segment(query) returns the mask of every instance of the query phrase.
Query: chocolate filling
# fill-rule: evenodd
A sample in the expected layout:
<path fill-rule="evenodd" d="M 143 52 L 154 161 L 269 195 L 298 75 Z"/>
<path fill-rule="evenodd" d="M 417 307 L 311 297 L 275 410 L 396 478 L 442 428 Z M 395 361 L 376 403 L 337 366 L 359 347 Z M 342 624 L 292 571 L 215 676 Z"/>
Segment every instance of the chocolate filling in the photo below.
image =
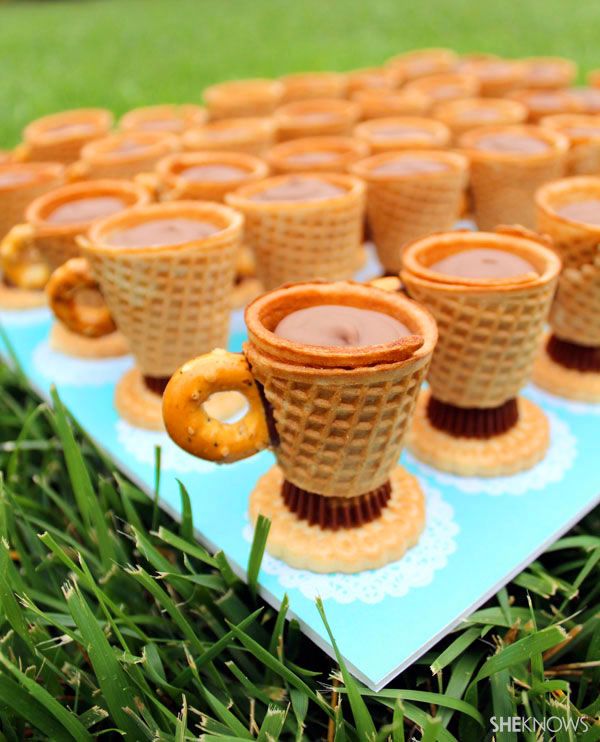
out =
<path fill-rule="evenodd" d="M 143 379 L 145 386 L 153 393 L 157 395 L 162 397 L 165 389 L 171 377 L 170 376 L 164 377 L 160 377 L 144 376 Z"/>
<path fill-rule="evenodd" d="M 560 339 L 552 334 L 547 343 L 546 350 L 551 359 L 558 364 L 568 369 L 576 370 L 582 372 L 600 372 L 600 347 L 586 346 Z"/>
<path fill-rule="evenodd" d="M 496 407 L 490 408 L 463 408 L 443 402 L 431 396 L 427 408 L 427 416 L 432 426 L 439 430 L 456 437 L 487 439 L 506 432 L 516 425 L 519 417 L 517 399 L 513 398 Z"/>
<path fill-rule="evenodd" d="M 262 405 L 264 410 L 270 442 L 273 447 L 277 447 L 280 442 L 280 437 L 276 427 L 273 408 L 266 396 L 264 388 L 264 385 L 255 379 L 255 383 L 258 390 Z"/>
<path fill-rule="evenodd" d="M 282 495 L 284 502 L 290 511 L 296 514 L 299 519 L 308 521 L 308 525 L 318 525 L 322 530 L 335 530 L 359 527 L 378 518 L 387 504 L 391 496 L 391 485 L 389 481 L 380 487 L 362 495 L 353 497 L 334 497 L 324 496 L 306 491 L 285 480 L 282 486 Z"/>

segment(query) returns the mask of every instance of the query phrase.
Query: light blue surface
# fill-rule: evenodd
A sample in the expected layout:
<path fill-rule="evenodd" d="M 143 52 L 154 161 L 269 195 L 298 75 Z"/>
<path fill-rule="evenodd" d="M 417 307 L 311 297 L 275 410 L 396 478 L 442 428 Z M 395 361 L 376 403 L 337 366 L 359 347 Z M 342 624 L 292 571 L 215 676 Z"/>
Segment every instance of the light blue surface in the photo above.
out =
<path fill-rule="evenodd" d="M 403 454 L 402 463 L 419 476 L 428 498 L 428 527 L 419 545 L 397 564 L 359 576 L 316 576 L 294 570 L 267 556 L 260 577 L 261 593 L 276 607 L 287 591 L 291 609 L 307 633 L 329 653 L 333 654 L 314 603 L 314 595 L 322 594 L 330 623 L 344 657 L 355 674 L 374 689 L 381 687 L 487 598 L 599 501 L 600 406 L 586 406 L 557 399 L 531 388 L 525 392 L 550 414 L 553 441 L 547 460 L 528 473 L 495 480 L 464 480 L 432 471 Z M 138 484 L 150 492 L 153 486 L 154 443 L 163 443 L 162 505 L 175 515 L 181 511 L 176 476 L 186 484 L 192 499 L 194 524 L 202 541 L 223 550 L 242 576 L 250 548 L 246 511 L 248 495 L 259 476 L 274 462 L 269 452 L 234 465 L 220 467 L 193 459 L 173 446 L 164 434 L 140 432 L 120 422 L 112 404 L 114 383 L 132 361 L 78 361 L 50 351 L 47 340 L 51 320 L 44 309 L 23 313 L 0 312 L 0 319 L 31 382 L 45 396 L 53 382 L 76 419 Z M 232 349 L 238 350 L 244 337 L 239 314 L 233 320 Z"/>

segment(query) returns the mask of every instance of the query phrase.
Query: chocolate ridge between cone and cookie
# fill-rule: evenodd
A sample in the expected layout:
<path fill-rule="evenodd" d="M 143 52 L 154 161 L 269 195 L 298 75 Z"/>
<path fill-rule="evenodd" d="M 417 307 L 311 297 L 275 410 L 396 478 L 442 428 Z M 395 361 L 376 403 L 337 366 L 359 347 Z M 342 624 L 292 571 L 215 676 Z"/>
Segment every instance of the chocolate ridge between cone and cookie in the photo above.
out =
<path fill-rule="evenodd" d="M 600 347 L 586 346 L 563 340 L 551 334 L 546 346 L 546 350 L 550 358 L 555 362 L 565 368 L 582 372 L 600 372 Z"/>
<path fill-rule="evenodd" d="M 517 424 L 519 416 L 517 399 L 513 398 L 496 407 L 490 408 L 465 408 L 442 402 L 431 395 L 427 407 L 427 416 L 432 426 L 454 437 L 488 439 L 506 432 Z"/>
<path fill-rule="evenodd" d="M 389 481 L 383 485 L 365 494 L 352 497 L 330 497 L 308 492 L 284 479 L 281 492 L 283 500 L 288 509 L 295 514 L 299 519 L 308 521 L 308 525 L 316 525 L 325 530 L 338 530 L 344 528 L 355 528 L 366 524 L 380 517 L 391 496 L 391 485 Z"/>
<path fill-rule="evenodd" d="M 162 396 L 167 385 L 170 380 L 170 376 L 163 377 L 143 376 L 143 380 L 145 385 L 152 393 Z"/>

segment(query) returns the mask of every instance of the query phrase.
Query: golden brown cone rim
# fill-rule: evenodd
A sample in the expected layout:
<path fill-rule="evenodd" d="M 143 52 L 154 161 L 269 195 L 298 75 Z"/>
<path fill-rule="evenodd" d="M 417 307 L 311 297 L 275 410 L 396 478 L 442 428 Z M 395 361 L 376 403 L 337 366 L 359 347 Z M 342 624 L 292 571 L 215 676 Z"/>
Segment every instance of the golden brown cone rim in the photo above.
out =
<path fill-rule="evenodd" d="M 25 221 L 33 225 L 38 233 L 53 234 L 79 232 L 88 228 L 95 220 L 82 222 L 72 222 L 65 224 L 55 224 L 46 221 L 43 215 L 63 204 L 81 198 L 108 195 L 113 195 L 129 201 L 122 209 L 149 204 L 151 200 L 150 195 L 146 188 L 136 183 L 122 179 L 99 179 L 66 184 L 56 188 L 33 200 L 28 206 L 25 212 Z"/>
<path fill-rule="evenodd" d="M 56 132 L 50 132 L 46 129 L 72 122 L 91 123 L 96 126 L 98 132 L 108 132 L 114 121 L 114 115 L 110 110 L 101 108 L 85 108 L 68 110 L 50 114 L 36 119 L 28 124 L 23 131 L 23 138 L 27 143 L 38 144 L 47 144 L 72 140 L 76 141 L 81 139 L 86 140 L 93 136 L 98 136 L 98 133 L 89 132 L 75 135 Z"/>
<path fill-rule="evenodd" d="M 572 219 L 561 214 L 555 208 L 581 200 L 577 198 L 569 199 L 568 196 L 574 192 L 578 194 L 587 189 L 591 192 L 587 197 L 591 196 L 600 199 L 600 177 L 583 175 L 559 179 L 546 183 L 537 190 L 534 197 L 535 203 L 538 208 L 556 222 L 575 227 L 593 234 L 598 233 L 600 236 L 600 225 Z M 557 199 L 553 205 L 553 198 Z M 561 198 L 566 195 L 565 201 Z"/>
<path fill-rule="evenodd" d="M 380 128 L 385 128 L 394 126 L 421 129 L 425 132 L 431 133 L 449 140 L 451 133 L 447 126 L 441 122 L 427 117 L 409 116 L 388 116 L 364 121 L 356 125 L 353 135 L 362 137 L 369 140 L 374 138 L 373 132 Z M 388 137 L 385 141 L 393 141 L 395 137 Z M 409 137 L 402 137 L 402 141 L 410 141 Z"/>
<path fill-rule="evenodd" d="M 7 161 L 9 162 L 0 162 L 0 175 L 3 171 L 18 172 L 30 172 L 34 174 L 34 178 L 25 182 L 13 183 L 8 183 L 0 186 L 0 194 L 25 189 L 33 188 L 46 181 L 63 178 L 66 173 L 66 169 L 64 165 L 60 163 L 48 162 L 36 162 L 24 163 Z"/>
<path fill-rule="evenodd" d="M 269 174 L 269 167 L 267 163 L 258 157 L 246 153 L 223 150 L 210 150 L 203 152 L 183 152 L 173 153 L 161 159 L 156 165 L 155 170 L 159 177 L 166 181 L 177 183 L 182 180 L 186 186 L 222 186 L 226 188 L 236 188 L 248 182 L 246 181 L 266 178 Z M 245 170 L 244 174 L 226 181 L 214 181 L 209 179 L 196 182 L 183 179 L 178 166 L 183 170 L 195 165 L 214 164 L 233 165 Z"/>
<path fill-rule="evenodd" d="M 123 162 L 144 159 L 155 154 L 159 154 L 177 149 L 179 142 L 179 137 L 171 132 L 129 130 L 116 132 L 100 138 L 95 139 L 84 146 L 80 153 L 80 160 L 93 163 L 100 161 L 114 161 Z M 118 151 L 118 144 L 123 141 L 139 141 L 144 148 L 140 150 L 135 149 L 131 151 Z"/>
<path fill-rule="evenodd" d="M 327 282 L 312 281 L 288 284 L 260 296 L 246 307 L 245 320 L 251 345 L 278 362 L 292 367 L 307 366 L 319 369 L 358 370 L 379 365 L 391 366 L 423 358 L 432 352 L 437 338 L 436 322 L 426 309 L 399 293 L 394 293 L 351 281 Z M 316 346 L 294 342 L 277 336 L 273 332 L 280 319 L 299 309 L 324 304 L 338 304 L 365 308 L 386 313 L 401 321 L 414 333 L 391 343 L 371 346 L 345 348 L 329 346 Z"/>
<path fill-rule="evenodd" d="M 79 240 L 80 247 L 93 253 L 114 256 L 120 255 L 149 257 L 149 256 L 182 251 L 192 247 L 211 246 L 216 242 L 220 242 L 228 237 L 233 237 L 243 229 L 243 216 L 229 207 L 212 201 L 182 200 L 134 207 L 94 222 L 88 233 L 88 238 Z M 222 225 L 218 231 L 205 237 L 186 242 L 156 247 L 122 247 L 106 242 L 103 238 L 106 234 L 121 228 L 142 223 L 147 220 L 166 218 L 175 218 L 186 215 L 192 218 L 211 220 Z"/>
<path fill-rule="evenodd" d="M 470 130 L 460 136 L 458 142 L 459 150 L 466 154 L 472 159 L 484 162 L 491 161 L 515 162 L 525 164 L 552 159 L 567 152 L 570 145 L 568 138 L 562 134 L 553 130 L 533 125 L 525 124 L 521 125 L 494 125 L 478 127 Z M 486 135 L 505 134 L 528 136 L 539 139 L 550 145 L 548 149 L 537 153 L 513 153 L 479 149 L 474 145 L 478 139 Z"/>
<path fill-rule="evenodd" d="M 469 161 L 464 155 L 446 150 L 427 149 L 407 150 L 397 151 L 386 151 L 358 161 L 349 167 L 349 172 L 368 181 L 376 183 L 402 181 L 417 178 L 433 179 L 446 177 L 450 174 L 462 173 L 467 174 L 469 166 Z M 380 165 L 398 160 L 415 158 L 420 159 L 440 161 L 448 165 L 448 170 L 429 172 L 419 172 L 400 174 L 372 172 Z"/>
<path fill-rule="evenodd" d="M 441 117 L 443 123 L 449 122 L 459 124 L 470 123 L 460 118 L 460 112 L 466 110 L 480 109 L 484 108 L 497 110 L 507 114 L 512 111 L 523 122 L 526 120 L 528 113 L 527 107 L 522 103 L 513 99 L 501 98 L 470 97 L 436 102 L 432 112 L 433 117 Z"/>
<path fill-rule="evenodd" d="M 528 231 L 518 227 L 504 227 L 499 228 L 497 232 L 458 230 L 433 234 L 413 242 L 406 247 L 403 253 L 403 267 L 400 275 L 403 281 L 414 280 L 443 291 L 473 293 L 485 293 L 498 291 L 503 293 L 528 289 L 546 284 L 557 277 L 561 268 L 561 261 L 554 251 L 544 243 L 546 238 L 541 237 L 537 240 Z M 424 253 L 429 253 L 428 265 L 450 255 L 466 249 L 489 247 L 517 254 L 529 261 L 538 269 L 539 273 L 530 273 L 505 279 L 472 279 L 446 275 L 428 269 L 418 258 Z"/>
<path fill-rule="evenodd" d="M 355 156 L 360 157 L 366 157 L 369 152 L 369 145 L 362 140 L 348 136 L 315 136 L 313 137 L 304 137 L 283 142 L 274 146 L 267 152 L 266 161 L 275 166 L 286 165 L 288 157 L 301 153 L 310 152 L 331 152 L 339 156 L 340 160 Z"/>
<path fill-rule="evenodd" d="M 303 171 L 302 173 L 288 173 L 272 176 L 263 180 L 245 185 L 233 192 L 228 193 L 226 197 L 226 203 L 235 208 L 250 208 L 258 211 L 303 210 L 321 210 L 325 207 L 333 205 L 350 197 L 361 197 L 365 192 L 365 184 L 358 178 L 348 174 Z M 256 201 L 252 199 L 253 195 L 259 192 L 286 182 L 291 179 L 317 179 L 345 189 L 345 193 L 324 198 L 302 201 Z"/>
<path fill-rule="evenodd" d="M 582 113 L 566 113 L 546 116 L 540 119 L 539 125 L 547 127 L 564 134 L 573 143 L 600 142 L 600 118 L 598 115 Z M 565 131 L 566 127 L 579 126 L 596 126 L 598 133 L 590 134 L 575 134 Z"/>

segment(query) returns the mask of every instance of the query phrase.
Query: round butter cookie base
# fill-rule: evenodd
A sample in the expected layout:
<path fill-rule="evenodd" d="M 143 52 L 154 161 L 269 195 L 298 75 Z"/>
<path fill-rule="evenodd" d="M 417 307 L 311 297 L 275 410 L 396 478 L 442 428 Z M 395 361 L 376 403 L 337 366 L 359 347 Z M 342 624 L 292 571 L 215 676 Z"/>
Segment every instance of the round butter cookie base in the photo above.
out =
<path fill-rule="evenodd" d="M 437 469 L 461 476 L 493 477 L 510 475 L 529 469 L 542 460 L 549 446 L 550 438 L 548 421 L 542 410 L 530 401 L 522 397 L 518 398 L 519 420 L 515 426 L 506 432 L 488 439 L 454 437 L 432 426 L 426 414 L 427 405 L 431 392 L 427 389 L 421 393 L 417 403 L 411 431 L 408 436 L 407 447 L 417 459 Z"/>
<path fill-rule="evenodd" d="M 359 527 L 336 530 L 324 530 L 299 518 L 287 508 L 281 496 L 283 475 L 279 466 L 274 466 L 260 478 L 250 497 L 249 512 L 251 523 L 255 523 L 260 513 L 272 520 L 266 548 L 271 555 L 296 568 L 322 573 L 354 573 L 377 568 L 398 560 L 417 542 L 425 526 L 425 499 L 417 479 L 401 467 L 394 468 L 390 476 L 392 488 L 391 497 L 379 518 Z"/>

